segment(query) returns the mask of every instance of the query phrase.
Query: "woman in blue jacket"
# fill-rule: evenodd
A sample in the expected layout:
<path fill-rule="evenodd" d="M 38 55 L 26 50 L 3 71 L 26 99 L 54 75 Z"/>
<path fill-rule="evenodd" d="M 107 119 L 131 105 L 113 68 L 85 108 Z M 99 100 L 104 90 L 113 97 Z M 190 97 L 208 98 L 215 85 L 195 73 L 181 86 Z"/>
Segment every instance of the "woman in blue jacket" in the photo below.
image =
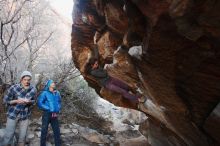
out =
<path fill-rule="evenodd" d="M 55 146 L 59 146 L 61 145 L 60 132 L 59 124 L 57 116 L 60 111 L 61 107 L 61 97 L 59 91 L 55 90 L 56 86 L 53 80 L 48 80 L 45 86 L 44 90 L 43 90 L 38 98 L 38 107 L 42 110 L 43 110 L 42 120 L 41 137 L 41 146 L 46 146 L 46 139 L 48 130 L 48 126 L 50 123 L 53 130 L 55 142 Z"/>

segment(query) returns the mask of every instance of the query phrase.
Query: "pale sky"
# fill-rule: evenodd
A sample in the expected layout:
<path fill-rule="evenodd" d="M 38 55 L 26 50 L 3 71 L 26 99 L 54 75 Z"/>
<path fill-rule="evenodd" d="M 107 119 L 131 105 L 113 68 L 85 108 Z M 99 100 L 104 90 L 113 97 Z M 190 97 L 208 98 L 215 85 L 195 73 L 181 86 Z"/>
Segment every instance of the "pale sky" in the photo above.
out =
<path fill-rule="evenodd" d="M 73 0 L 48 0 L 53 8 L 55 8 L 60 14 L 64 16 L 71 21 L 72 21 L 72 12 L 73 4 Z"/>

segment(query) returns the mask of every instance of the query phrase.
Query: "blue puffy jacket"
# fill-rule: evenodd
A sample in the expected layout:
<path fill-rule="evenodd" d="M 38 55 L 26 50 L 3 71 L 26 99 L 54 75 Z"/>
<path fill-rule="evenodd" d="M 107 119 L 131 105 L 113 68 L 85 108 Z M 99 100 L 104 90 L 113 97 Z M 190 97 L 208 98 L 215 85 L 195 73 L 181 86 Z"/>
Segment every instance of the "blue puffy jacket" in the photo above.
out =
<path fill-rule="evenodd" d="M 40 95 L 39 94 L 38 101 L 38 107 L 43 110 L 46 111 L 52 112 L 56 112 L 56 113 L 60 112 L 61 106 L 61 97 L 59 91 L 57 91 L 57 90 L 53 92 L 49 91 L 49 87 L 53 81 L 52 80 L 48 80 L 48 81 L 44 89 Z"/>

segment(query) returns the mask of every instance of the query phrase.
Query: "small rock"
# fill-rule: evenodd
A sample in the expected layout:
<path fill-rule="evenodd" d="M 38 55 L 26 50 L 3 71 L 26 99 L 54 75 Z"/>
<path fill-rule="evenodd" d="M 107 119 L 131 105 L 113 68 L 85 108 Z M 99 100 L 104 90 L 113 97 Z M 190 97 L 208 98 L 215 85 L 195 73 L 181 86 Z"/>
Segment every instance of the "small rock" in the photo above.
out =
<path fill-rule="evenodd" d="M 50 142 L 46 142 L 46 146 L 53 146 Z"/>
<path fill-rule="evenodd" d="M 3 141 L 3 139 L 5 131 L 4 129 L 0 129 L 0 141 Z"/>
<path fill-rule="evenodd" d="M 28 135 L 27 137 L 28 139 L 32 139 L 36 136 L 32 133 Z"/>
<path fill-rule="evenodd" d="M 79 133 L 77 129 L 72 129 L 72 132 L 76 135 Z"/>
<path fill-rule="evenodd" d="M 134 126 L 134 121 L 132 120 L 124 119 L 122 122 L 125 124 L 129 125 Z"/>
<path fill-rule="evenodd" d="M 75 129 L 76 128 L 80 126 L 74 123 L 72 123 L 72 127 L 73 125 Z"/>
<path fill-rule="evenodd" d="M 37 137 L 40 137 L 41 136 L 41 132 L 39 131 L 36 132 Z"/>
<path fill-rule="evenodd" d="M 0 129 L 0 137 L 3 137 L 5 132 L 5 129 Z"/>
<path fill-rule="evenodd" d="M 71 133 L 71 131 L 72 130 L 68 129 L 61 128 L 60 130 L 61 134 L 64 134 Z"/>
<path fill-rule="evenodd" d="M 112 141 L 116 139 L 115 138 L 111 136 L 108 138 Z"/>
<path fill-rule="evenodd" d="M 40 141 L 38 140 L 39 141 L 34 141 L 29 144 L 29 146 L 40 146 Z"/>
<path fill-rule="evenodd" d="M 42 125 L 42 117 L 41 117 L 35 122 L 39 125 Z"/>
<path fill-rule="evenodd" d="M 140 126 L 138 125 L 134 125 L 133 131 L 134 130 L 138 131 Z"/>
<path fill-rule="evenodd" d="M 89 141 L 95 143 L 101 144 L 105 143 L 109 143 L 109 139 L 103 135 L 102 135 L 97 132 L 93 132 L 89 133 L 88 132 L 86 133 L 81 133 L 82 136 Z"/>
<path fill-rule="evenodd" d="M 35 131 L 41 131 L 41 127 L 38 127 L 33 130 Z"/>
<path fill-rule="evenodd" d="M 65 129 L 69 129 L 70 127 L 70 125 L 66 124 L 65 124 L 61 126 Z"/>

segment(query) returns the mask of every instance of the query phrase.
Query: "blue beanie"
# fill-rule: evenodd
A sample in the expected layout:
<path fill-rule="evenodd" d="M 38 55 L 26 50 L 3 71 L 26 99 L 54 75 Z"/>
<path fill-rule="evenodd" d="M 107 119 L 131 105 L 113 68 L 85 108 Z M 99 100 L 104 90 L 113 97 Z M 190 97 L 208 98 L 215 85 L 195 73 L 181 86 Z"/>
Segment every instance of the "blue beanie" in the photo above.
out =
<path fill-rule="evenodd" d="M 50 85 L 54 82 L 54 81 L 50 79 L 48 80 L 47 81 L 45 85 L 44 90 L 49 90 Z"/>

